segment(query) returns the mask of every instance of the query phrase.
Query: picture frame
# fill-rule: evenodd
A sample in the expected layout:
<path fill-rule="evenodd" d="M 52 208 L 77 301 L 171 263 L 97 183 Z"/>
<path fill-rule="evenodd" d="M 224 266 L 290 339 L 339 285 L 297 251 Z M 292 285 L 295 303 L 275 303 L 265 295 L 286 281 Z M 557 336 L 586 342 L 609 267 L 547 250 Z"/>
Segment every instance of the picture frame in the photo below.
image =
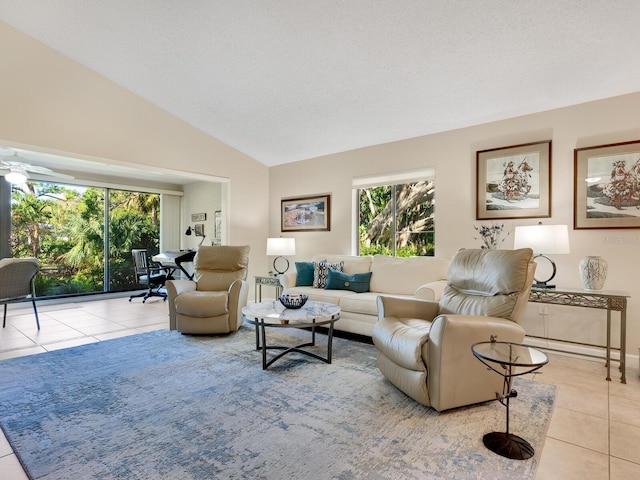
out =
<path fill-rule="evenodd" d="M 196 214 L 191 214 L 191 218 L 192 222 L 199 222 L 206 221 L 206 217 L 207 217 L 206 213 L 194 213 Z"/>
<path fill-rule="evenodd" d="M 613 229 L 640 228 L 640 140 L 608 144 L 574 149 L 574 229 Z"/>
<path fill-rule="evenodd" d="M 476 152 L 476 220 L 486 220 L 528 218 L 544 218 L 551 217 L 551 172 L 552 140 L 541 141 L 491 149 Z"/>
<path fill-rule="evenodd" d="M 331 195 L 328 194 L 283 199 L 281 199 L 281 232 L 308 231 L 330 231 L 331 203 Z"/>
<path fill-rule="evenodd" d="M 195 236 L 205 237 L 204 228 L 205 224 L 195 224 L 194 227 L 194 232 Z"/>

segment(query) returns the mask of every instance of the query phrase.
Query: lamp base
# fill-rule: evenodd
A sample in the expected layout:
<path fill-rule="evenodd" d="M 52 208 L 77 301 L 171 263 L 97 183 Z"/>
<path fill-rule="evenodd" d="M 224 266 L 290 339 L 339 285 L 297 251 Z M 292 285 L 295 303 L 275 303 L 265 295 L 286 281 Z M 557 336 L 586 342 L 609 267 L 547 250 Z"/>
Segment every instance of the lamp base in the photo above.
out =
<path fill-rule="evenodd" d="M 288 270 L 289 266 L 289 262 L 286 258 L 282 256 L 279 256 L 274 259 L 273 266 L 274 270 L 276 271 L 278 275 L 282 275 L 283 274 Z M 280 258 L 281 259 L 286 263 L 286 268 L 285 266 L 284 270 L 280 270 L 276 265 L 276 264 Z"/>
<path fill-rule="evenodd" d="M 483 443 L 488 449 L 497 454 L 510 459 L 523 460 L 531 458 L 535 452 L 533 447 L 523 438 L 513 434 L 500 432 L 494 432 L 483 435 Z"/>
<path fill-rule="evenodd" d="M 544 289 L 548 289 L 555 288 L 555 286 L 548 283 L 555 277 L 556 271 L 556 265 L 554 261 L 546 255 L 540 254 L 536 254 L 533 258 L 534 262 L 538 258 L 543 258 L 547 260 L 550 264 L 552 268 L 552 272 L 548 279 L 542 280 L 534 277 L 534 282 L 533 287 L 538 288 Z"/>

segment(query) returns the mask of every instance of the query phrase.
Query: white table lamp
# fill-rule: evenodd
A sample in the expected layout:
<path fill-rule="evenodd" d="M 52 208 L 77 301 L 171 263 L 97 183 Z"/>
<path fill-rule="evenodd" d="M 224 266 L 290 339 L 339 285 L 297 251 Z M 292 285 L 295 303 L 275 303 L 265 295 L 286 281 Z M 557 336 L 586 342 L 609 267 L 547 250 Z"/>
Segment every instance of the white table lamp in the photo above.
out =
<path fill-rule="evenodd" d="M 289 269 L 289 261 L 283 256 L 295 255 L 295 238 L 287 238 L 280 237 L 276 238 L 267 238 L 267 245 L 266 254 L 269 256 L 276 256 L 273 263 L 274 270 L 279 274 L 283 274 Z M 279 259 L 285 260 L 286 264 L 285 270 L 279 270 L 276 265 Z"/>
<path fill-rule="evenodd" d="M 556 271 L 556 263 L 547 255 L 564 254 L 570 254 L 568 230 L 568 225 L 544 225 L 540 223 L 539 225 L 525 226 L 515 226 L 514 249 L 525 248 L 529 247 L 534 251 L 534 259 L 541 257 L 548 260 L 552 267 L 552 274 L 547 280 L 539 280 L 535 278 L 534 287 L 541 288 L 556 288 L 548 283 L 555 277 Z"/>

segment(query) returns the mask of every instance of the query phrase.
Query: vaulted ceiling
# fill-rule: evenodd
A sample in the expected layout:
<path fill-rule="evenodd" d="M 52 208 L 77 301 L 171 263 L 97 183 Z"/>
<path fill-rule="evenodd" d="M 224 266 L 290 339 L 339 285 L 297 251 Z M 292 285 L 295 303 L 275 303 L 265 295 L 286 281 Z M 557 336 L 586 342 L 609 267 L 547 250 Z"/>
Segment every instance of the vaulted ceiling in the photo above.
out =
<path fill-rule="evenodd" d="M 0 19 L 266 165 L 270 166 L 381 143 L 409 138 L 628 93 L 640 90 L 640 69 L 638 63 L 640 4 L 637 0 L 387 0 L 237 0 L 0 0 Z"/>

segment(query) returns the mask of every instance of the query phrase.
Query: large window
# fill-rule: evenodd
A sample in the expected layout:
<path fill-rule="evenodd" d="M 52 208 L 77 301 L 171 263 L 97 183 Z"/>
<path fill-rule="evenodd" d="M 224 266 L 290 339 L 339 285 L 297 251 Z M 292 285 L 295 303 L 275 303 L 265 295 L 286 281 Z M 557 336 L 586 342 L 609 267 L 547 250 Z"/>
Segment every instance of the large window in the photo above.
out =
<path fill-rule="evenodd" d="M 358 255 L 380 254 L 404 257 L 413 256 L 433 256 L 435 251 L 434 202 L 435 185 L 433 178 L 401 183 L 377 184 L 369 186 L 363 185 L 357 189 L 358 207 Z"/>
<path fill-rule="evenodd" d="M 36 277 L 36 296 L 43 297 L 89 293 L 123 291 L 139 287 L 135 277 L 131 254 L 131 248 L 147 248 L 151 254 L 159 252 L 160 195 L 156 194 L 97 187 L 72 186 L 40 182 L 29 182 L 24 185 L 12 185 L 10 210 L 11 222 L 9 237 L 11 257 L 37 257 L 42 265 L 41 274 Z M 7 232 L 1 232 L 0 236 L 5 236 Z"/>

